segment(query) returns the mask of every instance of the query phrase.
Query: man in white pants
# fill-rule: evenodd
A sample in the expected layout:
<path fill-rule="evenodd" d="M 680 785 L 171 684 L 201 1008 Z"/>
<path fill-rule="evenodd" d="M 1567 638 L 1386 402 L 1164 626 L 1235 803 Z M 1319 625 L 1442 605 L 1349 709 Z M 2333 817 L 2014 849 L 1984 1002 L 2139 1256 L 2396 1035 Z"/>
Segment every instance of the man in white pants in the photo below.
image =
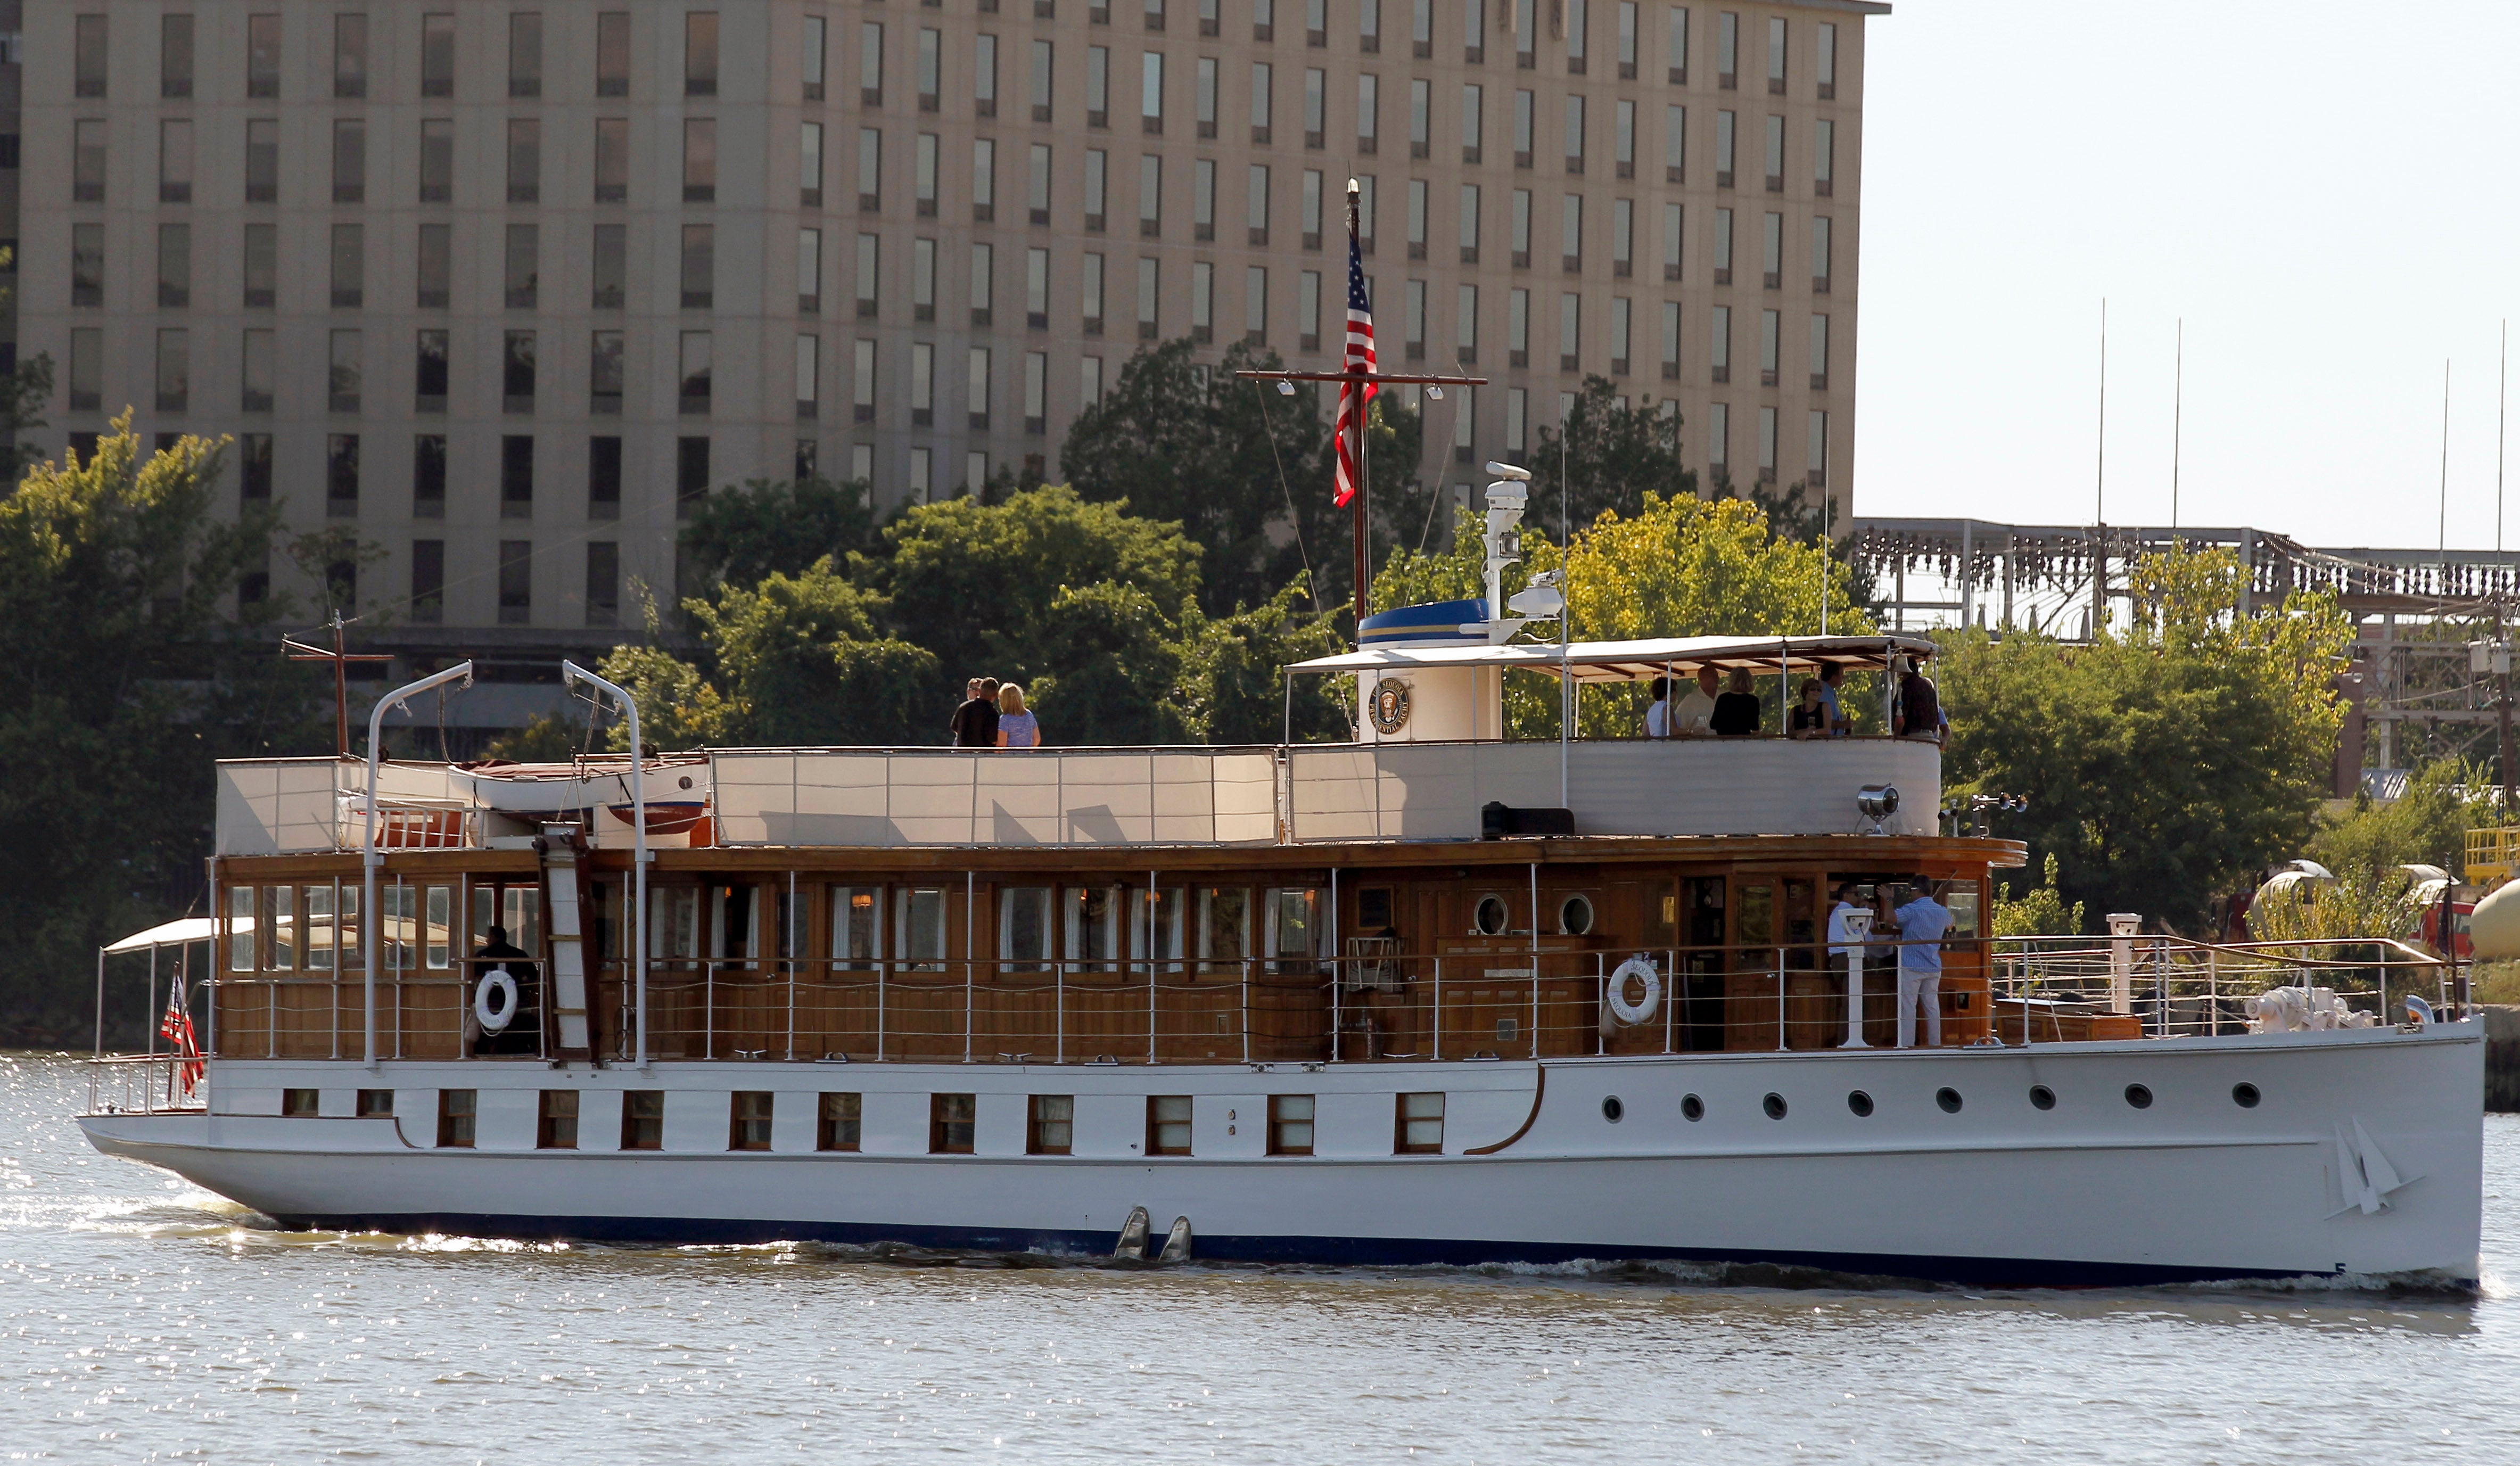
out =
<path fill-rule="evenodd" d="M 1940 942 L 1953 924 L 1952 912 L 1933 898 L 1933 881 L 1919 874 L 1912 883 L 1912 900 L 1892 913 L 1899 935 L 1898 1012 L 1897 1044 L 1903 1048 L 1915 1046 L 1915 1015 L 1920 1002 L 1926 1017 L 1927 1046 L 1942 1046 L 1938 987 L 1942 973 Z"/>

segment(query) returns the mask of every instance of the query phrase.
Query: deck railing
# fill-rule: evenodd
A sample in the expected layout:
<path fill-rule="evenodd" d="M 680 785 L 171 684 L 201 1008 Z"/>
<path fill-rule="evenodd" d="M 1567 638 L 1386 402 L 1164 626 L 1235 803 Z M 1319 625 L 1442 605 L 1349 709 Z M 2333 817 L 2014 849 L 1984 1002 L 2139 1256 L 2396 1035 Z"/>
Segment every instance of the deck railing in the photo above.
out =
<path fill-rule="evenodd" d="M 2007 1044 L 2052 1040 L 2065 1014 L 2114 1006 L 2139 1020 L 2143 1036 L 2159 1038 L 2249 1032 L 2247 1000 L 2276 988 L 2329 989 L 2344 1012 L 2364 1014 L 2384 1027 L 2404 1020 L 2406 997 L 2420 997 L 2439 1013 L 2463 1009 L 2462 969 L 2435 954 L 2397 939 L 2210 944 L 2165 935 L 2121 937 L 2010 937 L 1992 942 L 2000 1035 Z"/>

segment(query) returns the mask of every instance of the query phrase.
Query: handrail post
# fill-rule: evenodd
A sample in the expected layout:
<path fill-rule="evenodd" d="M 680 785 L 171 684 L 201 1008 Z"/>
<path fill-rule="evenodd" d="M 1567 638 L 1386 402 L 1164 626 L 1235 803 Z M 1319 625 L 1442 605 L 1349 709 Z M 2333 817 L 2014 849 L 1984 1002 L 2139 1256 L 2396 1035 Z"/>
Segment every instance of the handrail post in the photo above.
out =
<path fill-rule="evenodd" d="M 1441 971 L 1442 959 L 1438 956 L 1433 958 L 1432 997 L 1432 1010 L 1430 1020 L 1431 1044 L 1431 1055 L 1434 1060 L 1441 1061 Z"/>
<path fill-rule="evenodd" d="M 1664 996 L 1664 1055 L 1672 1053 L 1675 1034 L 1676 1012 L 1683 996 L 1680 950 L 1673 949 L 1666 952 L 1666 992 Z"/>
<path fill-rule="evenodd" d="M 1238 1025 L 1241 1032 L 1242 1059 L 1247 1065 L 1251 1058 L 1250 961 L 1247 956 L 1240 960 L 1240 1020 Z"/>
<path fill-rule="evenodd" d="M 639 713 L 635 699 L 622 689 L 565 659 L 562 664 L 563 686 L 575 681 L 584 681 L 610 694 L 624 712 L 628 727 L 630 764 L 629 782 L 633 806 L 634 863 L 631 908 L 631 956 L 635 981 L 636 1066 L 644 1071 L 649 1065 L 648 948 L 650 915 L 647 898 L 649 858 L 644 781 L 644 750 Z"/>
<path fill-rule="evenodd" d="M 889 963 L 878 956 L 875 965 L 877 993 L 877 1042 L 876 1058 L 879 1062 L 886 1058 L 886 1035 L 885 979 Z"/>
<path fill-rule="evenodd" d="M 704 1058 L 714 1059 L 714 974 L 717 961 L 713 959 L 702 959 L 704 1009 Z"/>
<path fill-rule="evenodd" d="M 1858 910 L 1847 913 L 1843 933 L 1847 939 L 1843 955 L 1846 971 L 1847 1007 L 1847 1031 L 1841 1047 L 1859 1049 L 1868 1047 L 1864 1037 L 1864 967 L 1872 915 L 1868 911 Z"/>
<path fill-rule="evenodd" d="M 377 911 L 378 873 L 383 859 L 378 828 L 378 788 L 382 716 L 388 711 L 404 705 L 408 697 L 460 679 L 465 689 L 472 686 L 472 663 L 469 659 L 388 692 L 372 707 L 369 723 L 365 799 L 365 826 L 362 832 L 363 891 L 364 1047 L 363 1062 L 371 1069 L 376 1068 L 376 998 L 379 920 Z M 338 955 L 338 915 L 336 911 L 336 951 Z M 271 1026 L 276 1034 L 276 1002 Z"/>

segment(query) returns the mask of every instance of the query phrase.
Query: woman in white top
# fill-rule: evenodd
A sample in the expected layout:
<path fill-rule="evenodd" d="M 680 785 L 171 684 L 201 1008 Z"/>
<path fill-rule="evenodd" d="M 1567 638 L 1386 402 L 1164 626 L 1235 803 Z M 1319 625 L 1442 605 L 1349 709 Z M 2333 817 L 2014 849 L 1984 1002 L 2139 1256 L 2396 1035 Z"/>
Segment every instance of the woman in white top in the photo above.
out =
<path fill-rule="evenodd" d="M 1000 688 L 998 695 L 999 717 L 997 745 L 1006 748 L 1030 748 L 1040 746 L 1041 736 L 1036 715 L 1027 710 L 1023 689 L 1019 685 L 1010 682 Z"/>

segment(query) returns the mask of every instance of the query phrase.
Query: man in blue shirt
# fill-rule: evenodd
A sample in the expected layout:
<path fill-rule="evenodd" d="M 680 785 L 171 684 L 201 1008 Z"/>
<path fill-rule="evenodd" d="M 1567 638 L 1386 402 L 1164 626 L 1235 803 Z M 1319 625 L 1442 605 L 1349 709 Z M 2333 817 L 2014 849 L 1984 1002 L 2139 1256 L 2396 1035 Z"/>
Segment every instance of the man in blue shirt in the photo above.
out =
<path fill-rule="evenodd" d="M 1851 725 L 1839 702 L 1839 686 L 1843 680 L 1845 669 L 1843 664 L 1831 661 L 1823 664 L 1820 673 L 1822 698 L 1828 713 L 1827 736 L 1845 736 L 1851 732 Z"/>
<path fill-rule="evenodd" d="M 1939 989 L 1942 967 L 1940 943 L 1953 924 L 1953 912 L 1934 899 L 1932 880 L 1920 874 L 1911 881 L 1912 899 L 1893 913 L 1900 940 L 1898 986 L 1898 1047 L 1915 1047 L 1915 1014 L 1920 1003 L 1926 1016 L 1927 1046 L 1942 1046 Z"/>

